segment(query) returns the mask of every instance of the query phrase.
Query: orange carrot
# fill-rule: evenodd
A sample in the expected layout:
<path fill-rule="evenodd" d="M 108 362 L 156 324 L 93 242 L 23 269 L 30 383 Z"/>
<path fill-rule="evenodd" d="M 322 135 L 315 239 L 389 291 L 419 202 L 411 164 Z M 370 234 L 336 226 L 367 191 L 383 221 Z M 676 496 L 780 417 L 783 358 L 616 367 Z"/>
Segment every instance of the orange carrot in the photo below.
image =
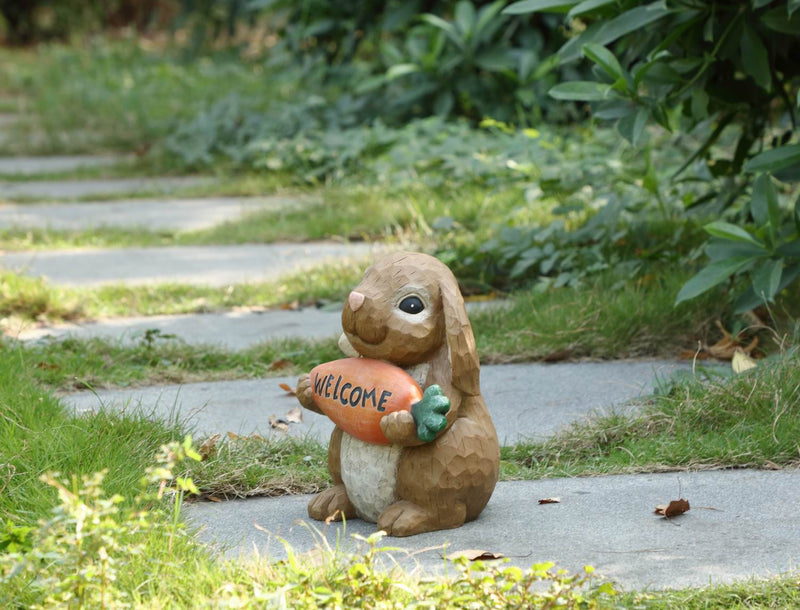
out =
<path fill-rule="evenodd" d="M 364 358 L 347 358 L 320 364 L 310 372 L 314 402 L 336 425 L 352 436 L 373 444 L 389 444 L 382 432 L 379 423 L 383 416 L 398 410 L 410 410 L 413 404 L 421 400 L 423 393 L 418 384 L 403 369 L 382 361 Z"/>

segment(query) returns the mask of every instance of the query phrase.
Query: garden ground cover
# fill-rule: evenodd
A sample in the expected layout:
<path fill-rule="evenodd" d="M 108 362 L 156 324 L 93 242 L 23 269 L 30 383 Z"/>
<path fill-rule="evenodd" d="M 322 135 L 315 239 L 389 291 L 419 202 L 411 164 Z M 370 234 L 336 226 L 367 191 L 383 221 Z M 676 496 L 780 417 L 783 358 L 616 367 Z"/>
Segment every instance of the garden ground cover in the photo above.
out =
<path fill-rule="evenodd" d="M 519 167 L 520 161 L 504 157 L 496 158 L 487 165 L 481 159 L 469 158 L 469 167 L 458 166 L 459 150 L 470 147 L 462 141 L 459 148 L 452 148 L 459 143 L 448 127 L 433 125 L 428 131 L 444 130 L 439 143 L 441 151 L 456 150 L 450 155 L 433 156 L 432 170 L 425 168 L 416 151 L 412 151 L 412 163 L 401 164 L 402 158 L 384 160 L 386 166 L 397 164 L 403 169 L 400 173 L 401 188 L 387 191 L 375 186 L 360 188 L 354 183 L 375 181 L 398 174 L 379 167 L 362 174 L 349 174 L 349 166 L 338 166 L 336 160 L 310 166 L 306 174 L 300 173 L 303 192 L 313 189 L 331 202 L 320 215 L 316 225 L 299 214 L 290 217 L 267 240 L 293 233 L 308 238 L 318 237 L 330 227 L 339 237 L 355 237 L 346 231 L 354 222 L 365 222 L 356 233 L 369 238 L 403 236 L 433 247 L 458 270 L 466 285 L 481 292 L 499 288 L 512 292 L 513 284 L 507 274 L 508 261 L 512 266 L 527 259 L 519 254 L 526 251 L 524 226 L 534 221 L 548 221 L 554 217 L 551 208 L 557 204 L 567 208 L 565 227 L 577 227 L 580 219 L 592 216 L 585 206 L 597 195 L 575 185 L 609 173 L 619 178 L 617 195 L 631 191 L 640 192 L 648 179 L 650 187 L 658 193 L 656 163 L 650 162 L 631 173 L 627 165 L 609 156 L 602 143 L 595 144 L 594 162 L 587 163 L 585 150 L 592 150 L 585 133 L 579 133 L 574 144 L 568 134 L 563 140 L 526 134 L 513 142 L 523 148 L 538 140 L 565 146 L 564 150 L 575 152 L 575 159 L 563 154 L 543 168 L 536 165 L 513 171 L 509 183 L 496 186 L 492 178 L 499 167 Z M 487 314 L 475 318 L 478 335 L 488 337 L 483 359 L 490 361 L 538 359 L 560 353 L 560 358 L 597 357 L 616 357 L 631 349 L 630 355 L 648 355 L 670 353 L 679 346 L 669 342 L 682 329 L 695 340 L 714 331 L 713 321 L 719 317 L 729 324 L 743 326 L 747 323 L 732 316 L 711 294 L 706 302 L 695 302 L 688 318 L 672 317 L 671 304 L 678 287 L 685 277 L 666 266 L 661 269 L 662 278 L 649 265 L 632 265 L 629 258 L 597 250 L 592 260 L 567 261 L 563 271 L 514 296 L 519 304 L 511 315 Z M 739 464 L 752 465 L 793 465 L 796 459 L 791 444 L 792 430 L 783 428 L 792 419 L 771 411 L 770 395 L 795 396 L 797 383 L 792 371 L 796 369 L 796 361 L 785 341 L 786 360 L 760 370 L 757 385 L 766 392 L 764 399 L 760 393 L 752 403 L 753 410 L 742 414 L 731 409 L 745 396 L 745 405 L 751 404 L 745 393 L 754 388 L 743 381 L 732 386 L 719 382 L 717 394 L 701 384 L 691 391 L 699 394 L 683 402 L 684 385 L 675 388 L 677 410 L 674 416 L 664 414 L 667 403 L 657 402 L 655 408 L 643 420 L 601 421 L 596 429 L 571 431 L 562 442 L 544 447 L 514 447 L 503 457 L 513 477 L 531 477 L 530 469 L 540 467 L 545 474 L 611 471 L 619 467 L 614 449 L 632 439 L 653 434 L 650 444 L 626 446 L 630 452 L 642 459 L 643 469 L 654 469 L 661 459 L 673 467 L 715 466 Z M 47 285 L 12 276 L 5 277 L 4 286 L 16 284 L 17 290 L 7 291 L 5 301 L 15 303 L 18 314 L 35 318 L 48 312 L 73 311 L 73 315 L 86 315 L 85 302 L 92 302 L 88 312 L 112 311 L 122 316 L 136 311 L 161 312 L 171 306 L 168 294 L 176 294 L 191 305 L 183 305 L 185 311 L 192 311 L 191 307 L 228 307 L 250 303 L 263 305 L 267 294 L 280 294 L 282 300 L 272 301 L 277 305 L 295 300 L 298 294 L 309 303 L 322 298 L 341 299 L 353 282 L 348 274 L 332 289 L 324 274 L 317 279 L 299 278 L 295 281 L 303 289 L 269 286 L 259 295 L 247 289 L 234 290 L 218 302 L 210 301 L 218 296 L 188 287 L 156 289 L 149 291 L 113 288 L 102 294 L 72 293 L 65 297 Z M 127 351 L 108 344 L 74 345 L 73 353 L 96 353 L 104 357 L 104 365 L 82 364 L 87 375 L 111 369 L 119 370 L 105 379 L 99 378 L 93 381 L 112 384 L 137 375 L 144 381 L 152 381 L 154 372 L 169 369 L 168 361 L 177 362 L 174 373 L 179 376 L 193 369 L 185 363 L 200 361 L 199 375 L 208 375 L 219 369 L 247 371 L 253 362 L 270 363 L 280 360 L 287 348 L 278 346 L 279 350 L 241 358 L 239 354 L 227 354 L 206 350 L 199 354 L 184 346 L 167 345 L 155 340 L 149 348 L 145 345 Z M 40 373 L 43 380 L 55 387 L 65 383 L 65 373 L 76 369 L 79 358 L 70 362 L 70 347 L 55 344 L 42 351 L 6 348 L 9 357 L 25 363 L 24 370 Z M 691 230 L 680 235 L 688 236 L 686 242 L 672 234 L 652 248 L 651 243 L 654 233 L 649 233 L 645 223 L 640 243 L 620 243 L 621 253 L 627 250 L 653 256 L 658 264 L 676 260 L 669 257 L 685 255 L 699 244 Z M 686 446 L 676 448 L 667 442 L 679 423 L 688 424 L 690 431 L 695 430 L 699 414 L 687 415 L 700 405 L 704 415 L 717 414 L 708 418 L 708 433 L 700 433 Z M 262 227 L 274 225 L 274 217 L 267 217 L 262 223 L 205 234 L 207 243 L 228 239 L 231 233 L 246 241 L 265 232 Z M 792 593 L 782 585 L 776 585 L 765 594 L 758 584 L 733 594 L 735 599 L 776 595 L 772 602 L 789 603 Z M 610 220 L 608 225 L 599 224 L 589 242 L 597 239 L 616 244 L 612 238 L 620 223 L 633 222 L 632 214 L 628 211 Z M 211 482 L 229 480 L 237 451 L 230 451 L 231 463 L 217 463 L 215 476 L 192 472 L 198 483 L 211 489 Z M 575 258 L 585 243 L 572 244 L 556 227 L 550 232 L 557 235 L 546 261 L 561 247 Z M 300 344 L 288 351 L 303 353 L 294 364 L 300 369 L 306 366 L 304 358 L 321 357 L 316 346 Z M 649 294 L 648 286 L 654 286 L 658 302 L 649 318 L 642 313 L 642 294 Z M 731 425 L 745 431 L 751 426 L 759 432 L 753 437 L 754 447 L 741 445 L 748 434 L 730 436 Z M 80 243 L 85 237 L 43 235 L 42 242 Z M 289 461 L 317 452 L 321 454 L 320 448 L 289 448 Z M 433 185 L 418 189 L 401 185 L 411 176 L 433 181 Z M 493 238 L 496 244 L 494 252 L 508 251 L 493 259 L 480 245 Z M 791 331 L 791 315 L 782 315 L 790 308 L 782 302 L 775 315 L 786 322 L 786 327 Z M 601 325 L 616 306 L 619 310 L 618 319 L 603 330 Z M 63 66 L 70 66 L 69 50 L 57 50 Z M 639 332 L 625 333 L 632 318 L 640 321 Z M 298 174 L 287 171 L 273 179 L 295 181 Z M 108 146 L 132 146 L 133 140 L 110 140 Z M 572 455 L 565 447 L 585 447 L 587 455 Z M 280 156 L 288 149 L 283 145 L 264 160 L 267 166 L 275 155 Z M 87 127 L 100 136 L 108 131 L 99 123 Z M 558 283 L 574 286 L 575 290 L 548 290 Z M 610 450 L 598 460 L 594 448 L 605 447 L 604 441 Z M 367 210 L 385 210 L 387 215 L 370 218 Z M 519 205 L 521 201 L 542 202 L 540 207 Z M 274 475 L 261 475 L 258 484 L 271 481 Z M 556 185 L 545 194 L 541 187 L 554 181 Z M 520 324 L 511 331 L 504 327 L 506 321 Z M 600 272 L 618 265 L 622 273 Z M 498 260 L 506 262 L 506 273 L 501 275 Z M 8 237 L 11 242 L 19 244 L 21 239 L 19 234 Z M 475 139 L 487 136 L 488 127 L 482 132 L 476 132 Z M 76 90 L 71 93 L 82 102 L 83 92 Z M 136 309 L 146 300 L 149 292 L 151 305 Z M 30 289 L 32 298 L 26 298 L 21 286 Z M 380 128 L 365 135 L 381 137 Z M 337 140 L 332 136 L 330 142 L 312 143 L 322 147 Z M 458 186 L 464 175 L 468 177 L 466 187 Z M 716 599 L 716 591 L 701 599 Z M 661 211 L 663 220 L 670 219 L 670 213 Z M 598 270 L 587 271 L 592 264 L 600 265 Z M 333 181 L 334 187 L 324 187 L 325 181 Z M 208 579 L 219 585 L 218 575 Z M 307 163 L 307 159 L 301 156 L 296 163 Z M 58 150 L 58 142 L 51 144 L 51 150 Z M 658 223 L 651 223 L 651 227 L 658 233 Z M 730 394 L 735 398 L 731 403 L 725 401 Z M 561 264 L 556 256 L 551 265 Z M 526 336 L 524 329 L 536 329 Z M 419 193 L 417 200 L 408 193 Z M 150 135 L 162 133 L 154 128 Z M 297 147 L 299 139 L 289 143 Z M 42 116 L 49 110 L 43 105 Z M 84 128 L 75 124 L 70 129 Z M 151 120 L 140 116 L 136 120 Z M 325 479 L 315 479 L 321 485 Z M 559 172 L 566 174 L 562 181 Z"/>

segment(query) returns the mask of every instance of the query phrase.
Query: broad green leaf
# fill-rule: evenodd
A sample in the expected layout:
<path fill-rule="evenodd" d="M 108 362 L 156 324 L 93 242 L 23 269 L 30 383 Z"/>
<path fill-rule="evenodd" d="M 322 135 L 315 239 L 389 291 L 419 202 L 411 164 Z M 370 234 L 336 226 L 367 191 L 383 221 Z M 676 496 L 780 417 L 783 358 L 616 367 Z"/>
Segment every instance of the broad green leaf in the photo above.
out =
<path fill-rule="evenodd" d="M 559 84 L 551 88 L 548 92 L 550 96 L 556 99 L 563 100 L 592 101 L 607 100 L 610 96 L 610 85 L 599 83 L 592 81 L 572 81 Z"/>
<path fill-rule="evenodd" d="M 790 17 L 792 16 L 794 12 L 800 9 L 800 0 L 788 0 L 787 7 L 788 13 Z"/>
<path fill-rule="evenodd" d="M 759 246 L 764 246 L 761 242 L 743 228 L 724 221 L 715 221 L 704 226 L 704 229 L 712 236 L 739 242 L 747 242 Z"/>
<path fill-rule="evenodd" d="M 413 73 L 418 72 L 420 68 L 415 64 L 404 63 L 406 64 L 399 64 L 391 66 L 387 71 L 385 76 L 387 80 L 392 80 Z"/>
<path fill-rule="evenodd" d="M 617 129 L 633 146 L 637 146 L 649 118 L 649 109 L 641 107 L 634 112 L 620 119 L 617 125 Z"/>
<path fill-rule="evenodd" d="M 424 14 L 419 17 L 422 20 L 444 32 L 447 37 L 460 49 L 464 50 L 466 49 L 464 37 L 462 36 L 453 23 L 447 21 L 436 15 L 430 14 Z"/>
<path fill-rule="evenodd" d="M 764 300 L 771 302 L 778 290 L 780 284 L 784 263 L 782 258 L 777 260 L 767 260 L 757 266 L 751 273 L 752 283 L 754 292 Z"/>
<path fill-rule="evenodd" d="M 461 0 L 456 5 L 454 15 L 455 24 L 461 32 L 462 36 L 466 39 L 470 38 L 474 31 L 474 27 L 476 19 L 476 11 L 471 1 L 467 0 Z"/>
<path fill-rule="evenodd" d="M 580 2 L 569 11 L 566 18 L 568 20 L 596 9 L 611 4 L 616 4 L 618 0 L 585 0 Z"/>
<path fill-rule="evenodd" d="M 691 108 L 692 118 L 696 121 L 705 120 L 708 116 L 708 109 L 709 97 L 707 92 L 702 87 L 693 87 L 691 91 Z"/>
<path fill-rule="evenodd" d="M 630 100 L 624 99 L 615 99 L 598 103 L 592 110 L 593 117 L 605 120 L 612 120 L 619 119 L 635 112 L 636 106 Z"/>
<path fill-rule="evenodd" d="M 786 257 L 800 259 L 800 240 L 794 239 L 796 240 L 788 242 L 780 245 L 775 251 Z"/>
<path fill-rule="evenodd" d="M 745 171 L 759 172 L 766 171 L 774 171 L 785 168 L 800 162 L 800 144 L 792 144 L 771 149 L 758 154 L 747 162 L 744 167 Z"/>
<path fill-rule="evenodd" d="M 771 79 L 769 59 L 767 50 L 761 38 L 755 30 L 749 24 L 745 24 L 741 40 L 740 48 L 743 68 L 746 73 L 751 76 L 754 80 L 762 89 L 769 90 L 771 85 Z"/>
<path fill-rule="evenodd" d="M 741 270 L 751 264 L 753 259 L 749 257 L 737 257 L 739 258 L 728 259 L 711 263 L 700 271 L 683 286 L 676 297 L 675 305 L 695 297 L 728 280 L 730 276 Z"/>
<path fill-rule="evenodd" d="M 484 39 L 489 40 L 494 32 L 495 28 L 487 27 L 493 20 L 498 18 L 505 4 L 505 0 L 498 0 L 492 4 L 482 7 L 478 14 L 474 29 L 473 40 L 474 45 L 484 41 Z M 503 17 L 499 17 L 503 21 Z"/>
<path fill-rule="evenodd" d="M 763 7 L 775 1 L 776 0 L 752 0 L 752 5 L 754 9 L 758 9 Z"/>
<path fill-rule="evenodd" d="M 482 69 L 492 72 L 500 72 L 508 70 L 513 71 L 516 65 L 516 60 L 512 55 L 509 49 L 502 48 L 490 49 L 482 53 L 475 58 L 476 65 Z"/>
<path fill-rule="evenodd" d="M 503 13 L 511 15 L 524 14 L 536 12 L 550 12 L 565 13 L 579 1 L 549 0 L 521 0 L 510 5 L 503 10 Z"/>
<path fill-rule="evenodd" d="M 796 35 L 800 34 L 800 14 L 791 15 L 787 11 L 787 6 L 780 6 L 768 11 L 760 17 L 760 22 L 770 29 L 779 32 L 791 35 Z"/>
<path fill-rule="evenodd" d="M 624 78 L 624 72 L 619 62 L 612 52 L 605 47 L 594 43 L 588 43 L 583 48 L 584 55 L 596 64 L 607 74 L 614 80 Z"/>
<path fill-rule="evenodd" d="M 769 225 L 769 230 L 770 240 L 773 244 L 775 240 L 775 233 L 780 224 L 780 213 L 777 190 L 769 174 L 761 173 L 756 179 L 753 185 L 753 190 L 750 205 L 751 212 L 756 223 L 761 227 Z"/>
<path fill-rule="evenodd" d="M 756 258 L 765 256 L 768 252 L 766 248 L 762 246 L 758 246 L 749 242 L 741 242 L 724 239 L 711 239 L 705 249 L 705 252 L 711 261 L 726 259 L 737 257 L 745 257 Z"/>
<path fill-rule="evenodd" d="M 673 10 L 667 8 L 664 0 L 660 0 L 644 6 L 638 6 L 619 15 L 611 20 L 602 22 L 589 27 L 583 33 L 566 43 L 557 53 L 562 63 L 572 61 L 579 58 L 583 48 L 588 43 L 593 42 L 604 46 L 631 32 L 637 31 L 673 12 Z"/>
<path fill-rule="evenodd" d="M 799 234 L 800 232 L 800 196 L 799 194 L 795 202 L 794 211 L 794 221 Z"/>

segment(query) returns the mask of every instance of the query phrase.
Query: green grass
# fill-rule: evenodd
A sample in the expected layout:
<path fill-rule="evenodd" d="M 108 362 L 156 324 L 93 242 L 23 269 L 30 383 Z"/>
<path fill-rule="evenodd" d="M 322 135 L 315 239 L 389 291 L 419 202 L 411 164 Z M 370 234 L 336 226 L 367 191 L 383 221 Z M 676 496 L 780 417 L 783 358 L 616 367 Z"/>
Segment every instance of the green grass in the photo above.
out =
<path fill-rule="evenodd" d="M 0 316 L 12 316 L 24 320 L 56 321 L 126 316 L 195 313 L 226 310 L 236 307 L 251 307 L 266 308 L 298 303 L 304 305 L 323 304 L 330 301 L 341 302 L 362 276 L 364 265 L 353 262 L 325 264 L 308 270 L 287 275 L 277 281 L 231 285 L 224 288 L 178 284 L 166 284 L 139 286 L 108 285 L 92 288 L 72 288 L 51 286 L 41 279 L 23 276 L 0 270 Z"/>
<path fill-rule="evenodd" d="M 0 344 L 0 468 L 0 521 L 10 518 L 30 526 L 47 514 L 47 507 L 54 505 L 55 493 L 39 481 L 39 476 L 47 472 L 60 472 L 66 474 L 90 474 L 107 468 L 115 474 L 107 483 L 107 492 L 124 494 L 136 486 L 159 446 L 175 438 L 182 438 L 183 430 L 177 425 L 154 422 L 144 417 L 109 413 L 77 417 L 70 416 L 52 394 L 33 383 L 32 371 L 20 351 Z"/>
<path fill-rule="evenodd" d="M 503 449 L 501 456 L 509 478 L 528 478 L 674 470 L 739 467 L 768 468 L 800 465 L 797 440 L 800 436 L 800 357 L 795 353 L 761 361 L 758 367 L 729 379 L 712 374 L 709 380 L 692 379 L 676 384 L 666 393 L 654 396 L 636 416 L 611 415 L 598 417 L 574 425 L 550 440 L 540 443 L 523 443 Z"/>
<path fill-rule="evenodd" d="M 166 48 L 155 48 L 144 39 L 119 39 L 112 44 L 102 40 L 93 40 L 82 46 L 67 47 L 56 44 L 42 44 L 31 50 L 20 51 L 4 50 L 0 54 L 6 91 L 29 97 L 31 112 L 37 116 L 37 121 L 6 145 L 18 153 L 72 153 L 104 150 L 145 150 L 156 144 L 160 137 L 181 118 L 188 118 L 214 101 L 227 96 L 234 91 L 244 98 L 264 99 L 266 93 L 280 97 L 292 89 L 292 84 L 276 75 L 267 73 L 261 63 L 248 64 L 236 58 L 182 62 L 179 56 Z M 39 138 L 31 139 L 30 134 L 41 133 Z"/>

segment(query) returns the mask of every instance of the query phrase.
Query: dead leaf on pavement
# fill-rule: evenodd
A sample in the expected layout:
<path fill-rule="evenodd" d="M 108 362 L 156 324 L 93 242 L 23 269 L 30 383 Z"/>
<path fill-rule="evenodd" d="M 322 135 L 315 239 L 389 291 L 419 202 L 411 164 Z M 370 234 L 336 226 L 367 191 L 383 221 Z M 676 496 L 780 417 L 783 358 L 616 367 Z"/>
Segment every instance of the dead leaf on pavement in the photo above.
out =
<path fill-rule="evenodd" d="M 538 500 L 539 505 L 546 504 L 550 504 L 559 503 L 561 502 L 560 498 L 554 497 L 550 497 L 552 498 L 546 498 Z"/>
<path fill-rule="evenodd" d="M 293 364 L 291 360 L 283 358 L 284 359 L 277 359 L 270 363 L 268 370 L 273 371 L 281 370 L 287 368 Z"/>
<path fill-rule="evenodd" d="M 269 418 L 269 423 L 271 428 L 280 430 L 284 432 L 288 431 L 289 427 L 287 422 L 281 419 L 278 419 L 273 413 Z"/>
<path fill-rule="evenodd" d="M 201 456 L 201 460 L 206 460 L 213 456 L 216 452 L 217 447 L 217 443 L 221 436 L 219 433 L 217 433 L 205 440 L 201 445 L 197 453 Z"/>
<path fill-rule="evenodd" d="M 467 549 L 447 554 L 447 559 L 454 560 L 463 557 L 470 561 L 478 561 L 502 559 L 505 556 L 501 553 L 497 553 L 485 550 L 473 549 Z"/>
<path fill-rule="evenodd" d="M 282 303 L 280 307 L 281 307 L 282 310 L 288 310 L 295 311 L 299 309 L 300 307 L 299 300 L 294 300 L 294 301 Z"/>
<path fill-rule="evenodd" d="M 755 368 L 758 366 L 756 361 L 745 353 L 741 348 L 736 348 L 734 351 L 731 362 L 733 371 L 736 375 L 750 369 Z"/>
<path fill-rule="evenodd" d="M 303 419 L 302 408 L 298 406 L 292 409 L 286 414 L 285 418 L 288 423 L 301 423 Z"/>
<path fill-rule="evenodd" d="M 288 384 L 284 383 L 280 383 L 279 386 L 282 389 L 288 394 L 292 396 L 296 396 L 296 389 L 291 388 Z"/>
<path fill-rule="evenodd" d="M 237 434 L 230 431 L 228 431 L 227 434 L 229 440 L 234 441 L 240 438 L 241 437 Z"/>
<path fill-rule="evenodd" d="M 665 518 L 669 518 L 680 515 L 688 511 L 690 507 L 689 501 L 682 498 L 681 499 L 672 501 L 666 505 L 659 505 L 655 507 L 655 513 L 664 516 Z"/>

